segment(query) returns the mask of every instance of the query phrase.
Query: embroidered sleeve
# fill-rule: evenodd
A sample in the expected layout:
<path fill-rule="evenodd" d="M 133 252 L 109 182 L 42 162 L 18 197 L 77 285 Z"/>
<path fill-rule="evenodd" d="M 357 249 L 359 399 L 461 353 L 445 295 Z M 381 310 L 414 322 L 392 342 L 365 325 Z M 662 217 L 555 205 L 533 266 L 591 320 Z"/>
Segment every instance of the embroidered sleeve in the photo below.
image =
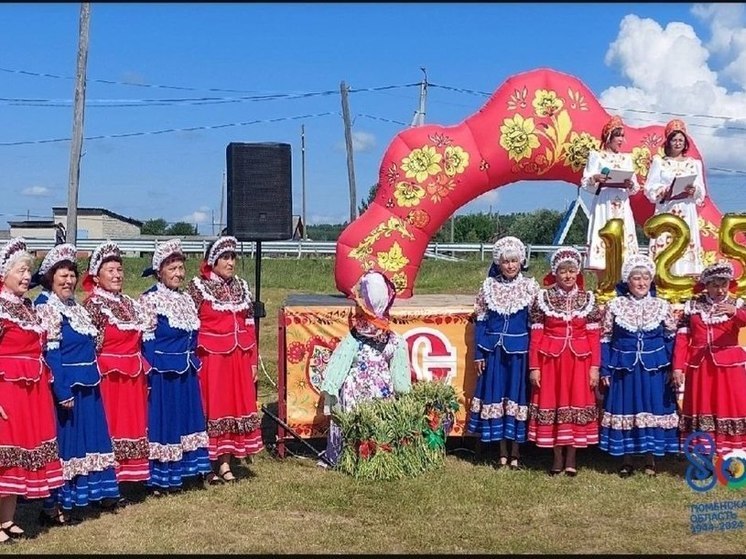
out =
<path fill-rule="evenodd" d="M 651 166 L 647 176 L 645 184 L 643 185 L 644 193 L 650 202 L 654 204 L 659 202 L 668 189 L 669 184 L 664 184 L 661 177 L 662 167 L 662 159 L 656 154 L 652 159 Z"/>
<path fill-rule="evenodd" d="M 695 203 L 699 206 L 702 206 L 704 203 L 706 192 L 704 183 L 703 178 L 703 172 L 702 165 L 701 161 L 695 159 L 694 162 L 697 174 L 693 184 L 695 188 L 694 199 Z"/>
<path fill-rule="evenodd" d="M 673 313 L 673 309 L 671 305 L 665 300 L 666 313 L 663 322 L 664 336 L 667 338 L 671 338 L 675 336 L 677 329 L 677 323 Z"/>
<path fill-rule="evenodd" d="M 590 150 L 587 163 L 584 169 L 580 184 L 581 187 L 595 195 L 597 190 L 597 184 L 594 178 L 594 175 L 599 173 L 600 169 L 600 154 L 595 150 Z"/>
<path fill-rule="evenodd" d="M 545 296 L 545 292 L 541 289 L 532 303 L 529 313 L 529 318 L 531 329 L 543 329 L 546 316 L 540 305 L 540 299 Z"/>
<path fill-rule="evenodd" d="M 97 303 L 93 298 L 89 298 L 84 301 L 83 306 L 91 318 L 91 321 L 97 330 L 96 341 L 96 351 L 99 352 L 103 344 L 104 333 L 108 320 L 106 316 L 102 312 L 100 303 Z"/>
<path fill-rule="evenodd" d="M 62 318 L 60 313 L 49 304 L 37 305 L 35 309 L 42 325 L 46 332 L 46 349 L 50 350 L 59 348 L 62 332 Z"/>
<path fill-rule="evenodd" d="M 680 315 L 676 325 L 676 329 L 677 333 L 688 334 L 689 330 L 691 315 L 691 306 L 692 302 L 691 300 L 686 303 Z"/>
<path fill-rule="evenodd" d="M 639 182 L 637 177 L 637 173 L 632 175 L 631 180 L 633 184 L 632 188 L 629 192 L 630 196 L 636 194 L 641 190 L 641 186 Z M 634 170 L 634 162 L 632 158 L 632 154 L 628 154 L 628 163 L 630 169 Z"/>
<path fill-rule="evenodd" d="M 609 343 L 612 337 L 614 322 L 614 315 L 610 304 L 608 304 L 602 314 L 601 333 L 601 343 Z"/>
<path fill-rule="evenodd" d="M 591 306 L 587 315 L 586 314 L 586 319 L 587 329 L 598 329 L 601 327 L 602 319 L 602 313 L 591 292 L 586 292 L 588 299 L 587 304 Z"/>
<path fill-rule="evenodd" d="M 475 317 L 477 321 L 482 321 L 486 319 L 488 309 L 484 293 L 484 285 L 479 290 L 475 300 L 474 309 Z"/>
<path fill-rule="evenodd" d="M 157 327 L 157 310 L 154 298 L 148 294 L 142 294 L 137 301 L 132 301 L 136 313 L 143 325 L 143 341 L 153 340 L 155 337 L 155 331 Z"/>
<path fill-rule="evenodd" d="M 190 296 L 193 300 L 197 309 L 199 309 L 200 305 L 203 301 L 204 297 L 202 293 L 197 284 L 197 278 L 193 278 L 188 285 L 187 291 Z"/>

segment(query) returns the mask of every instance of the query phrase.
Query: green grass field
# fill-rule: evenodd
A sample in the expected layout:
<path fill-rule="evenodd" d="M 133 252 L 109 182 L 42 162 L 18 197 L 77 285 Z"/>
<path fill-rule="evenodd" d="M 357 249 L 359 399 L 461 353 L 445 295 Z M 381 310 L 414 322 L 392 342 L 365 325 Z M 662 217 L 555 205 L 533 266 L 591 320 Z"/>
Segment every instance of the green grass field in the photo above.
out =
<path fill-rule="evenodd" d="M 33 538 L 1 549 L 5 553 L 545 553 L 742 553 L 746 536 L 744 530 L 691 535 L 689 520 L 691 503 L 746 499 L 746 489 L 729 490 L 719 486 L 707 494 L 694 493 L 686 484 L 683 476 L 687 462 L 672 456 L 659 461 L 659 475 L 652 479 L 640 474 L 622 480 L 614 473 L 619 464 L 596 449 L 578 452 L 578 477 L 547 476 L 551 452 L 524 445 L 524 470 L 512 471 L 494 469 L 495 449 L 474 444 L 472 439 L 451 440 L 444 468 L 415 479 L 390 482 L 359 482 L 343 474 L 315 467 L 315 458 L 300 445 L 289 445 L 295 455 L 280 461 L 265 451 L 234 471 L 243 479 L 239 484 L 185 490 L 180 494 L 159 498 L 147 496 L 141 488 L 124 488 L 125 493 L 137 502 L 115 514 L 86 512 L 84 522 L 76 526 L 40 530 L 36 522 L 40 507 L 39 501 L 20 504 L 17 520 Z M 269 379 L 260 372 L 260 400 L 269 405 L 277 399 L 273 385 L 277 372 L 277 310 L 290 293 L 334 293 L 333 260 L 291 260 L 267 259 L 262 262 L 261 300 L 266 304 L 267 316 L 260 324 L 261 353 Z M 425 261 L 416 284 L 415 293 L 476 293 L 489 262 L 452 263 Z M 126 291 L 132 296 L 140 293 L 152 283 L 139 277 L 147 259 L 126 259 Z M 239 273 L 254 287 L 254 264 L 249 260 L 239 265 Z M 271 443 L 274 425 L 265 419 L 265 440 Z M 542 261 L 531 267 L 539 280 L 546 268 Z M 188 261 L 189 274 L 196 274 L 197 260 Z M 740 520 L 746 520 L 746 510 L 739 509 Z M 313 441 L 320 449 L 324 441 Z"/>

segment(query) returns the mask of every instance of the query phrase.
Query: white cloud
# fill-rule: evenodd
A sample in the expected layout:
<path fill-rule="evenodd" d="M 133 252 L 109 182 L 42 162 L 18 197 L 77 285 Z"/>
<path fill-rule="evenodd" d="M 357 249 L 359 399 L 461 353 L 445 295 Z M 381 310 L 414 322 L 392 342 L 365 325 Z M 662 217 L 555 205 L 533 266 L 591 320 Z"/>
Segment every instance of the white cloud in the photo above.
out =
<path fill-rule="evenodd" d="M 352 131 L 352 140 L 353 152 L 358 153 L 363 153 L 372 151 L 376 146 L 377 142 L 374 134 L 362 131 Z M 346 145 L 344 141 L 336 144 L 336 148 L 340 151 L 346 151 Z"/>
<path fill-rule="evenodd" d="M 629 85 L 611 87 L 600 94 L 601 104 L 619 114 L 632 126 L 664 124 L 674 115 L 642 113 L 620 109 L 633 109 L 669 113 L 718 116 L 727 118 L 683 117 L 708 166 L 743 169 L 742 155 L 746 149 L 746 134 L 730 127 L 746 128 L 746 36 L 743 6 L 720 5 L 695 5 L 691 11 L 707 25 L 712 37 L 708 44 L 702 40 L 690 25 L 680 22 L 670 22 L 663 26 L 652 19 L 629 15 L 621 21 L 618 35 L 610 45 L 605 58 L 606 65 L 617 66 L 621 74 L 629 80 Z M 730 90 L 722 84 L 724 77 L 730 78 L 735 86 Z M 720 58 L 723 70 L 716 70 L 710 60 Z"/>
<path fill-rule="evenodd" d="M 188 223 L 197 224 L 206 223 L 211 222 L 212 217 L 208 207 L 207 209 L 201 209 L 193 212 L 181 218 L 180 220 Z"/>
<path fill-rule="evenodd" d="M 32 197 L 47 197 L 51 195 L 51 191 L 49 188 L 42 186 L 29 186 L 31 187 L 24 188 L 21 192 L 22 195 Z"/>

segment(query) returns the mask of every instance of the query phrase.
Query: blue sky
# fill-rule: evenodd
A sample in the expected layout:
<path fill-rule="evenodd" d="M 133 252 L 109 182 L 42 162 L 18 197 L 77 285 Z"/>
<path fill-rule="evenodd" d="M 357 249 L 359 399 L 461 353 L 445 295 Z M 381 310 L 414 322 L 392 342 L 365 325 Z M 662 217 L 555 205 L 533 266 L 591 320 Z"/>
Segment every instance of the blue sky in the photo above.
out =
<path fill-rule="evenodd" d="M 746 178 L 746 36 L 743 5 L 643 4 L 468 4 L 442 3 L 420 4 L 92 4 L 85 135 L 106 137 L 84 142 L 78 205 L 105 208 L 141 220 L 162 217 L 171 222 L 183 220 L 199 223 L 200 233 L 209 234 L 219 217 L 226 145 L 231 142 L 286 142 L 292 145 L 294 213 L 301 214 L 301 123 L 306 127 L 307 220 L 311 223 L 344 221 L 348 213 L 347 174 L 339 90 L 342 79 L 355 90 L 419 83 L 424 66 L 431 84 L 491 93 L 512 75 L 543 66 L 578 76 L 607 106 L 650 110 L 649 115 L 625 114 L 626 121 L 667 122 L 670 112 L 724 117 L 686 118 L 709 166 L 744 172 L 710 171 L 708 177 L 713 201 L 724 212 L 746 210 L 743 185 Z M 71 142 L 34 143 L 42 140 L 71 138 L 72 103 L 77 50 L 79 3 L 59 4 L 0 4 L 0 229 L 8 219 L 51 218 L 51 206 L 66 205 Z M 418 86 L 350 93 L 358 199 L 364 198 L 377 179 L 379 163 L 391 139 L 411 122 L 419 98 Z M 561 209 L 576 195 L 573 187 L 543 183 L 516 183 L 461 207 L 459 213 L 491 210 L 506 213 L 547 207 Z M 476 113 L 488 97 L 433 87 L 428 90 L 426 123 L 451 126 Z M 330 94 L 269 101 L 235 101 L 240 97 L 274 94 L 300 94 L 326 91 Z M 206 129 L 106 138 L 112 135 L 190 128 Z M 252 122 L 257 124 L 210 129 L 214 126 Z M 209 97 L 221 102 L 176 101 Z M 61 75 L 64 79 L 21 73 Z M 332 114 L 299 119 L 294 116 Z"/>

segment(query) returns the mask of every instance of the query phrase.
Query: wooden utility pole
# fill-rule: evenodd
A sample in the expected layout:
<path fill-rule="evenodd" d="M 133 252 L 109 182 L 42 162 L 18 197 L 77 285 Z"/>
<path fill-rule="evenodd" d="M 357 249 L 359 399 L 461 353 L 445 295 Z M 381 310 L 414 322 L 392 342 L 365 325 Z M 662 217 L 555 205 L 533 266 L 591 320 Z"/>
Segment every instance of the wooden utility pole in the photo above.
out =
<path fill-rule="evenodd" d="M 340 86 L 342 109 L 345 132 L 345 139 L 347 155 L 347 160 L 348 176 L 350 196 L 350 211 L 349 222 L 351 223 L 355 220 L 357 212 L 356 201 L 356 191 L 353 158 L 353 149 L 350 118 L 348 100 L 348 88 L 343 80 Z"/>
<path fill-rule="evenodd" d="M 86 74 L 89 38 L 90 3 L 82 3 L 80 8 L 79 31 L 79 42 L 77 60 L 76 83 L 75 87 L 73 124 L 69 176 L 66 241 L 73 244 L 77 244 L 77 219 L 78 193 L 80 173 L 80 165 L 83 137 L 84 111 L 85 105 Z"/>
<path fill-rule="evenodd" d="M 420 68 L 424 75 L 423 80 L 420 85 L 420 95 L 418 108 L 415 112 L 410 127 L 416 127 L 423 126 L 425 123 L 426 108 L 427 92 L 427 84 L 428 86 L 426 68 L 422 67 Z"/>
<path fill-rule="evenodd" d="M 301 127 L 301 144 L 302 166 L 302 217 L 301 215 L 303 231 L 302 240 L 308 240 L 307 233 L 306 208 L 306 185 L 305 162 L 305 135 L 304 124 Z"/>

